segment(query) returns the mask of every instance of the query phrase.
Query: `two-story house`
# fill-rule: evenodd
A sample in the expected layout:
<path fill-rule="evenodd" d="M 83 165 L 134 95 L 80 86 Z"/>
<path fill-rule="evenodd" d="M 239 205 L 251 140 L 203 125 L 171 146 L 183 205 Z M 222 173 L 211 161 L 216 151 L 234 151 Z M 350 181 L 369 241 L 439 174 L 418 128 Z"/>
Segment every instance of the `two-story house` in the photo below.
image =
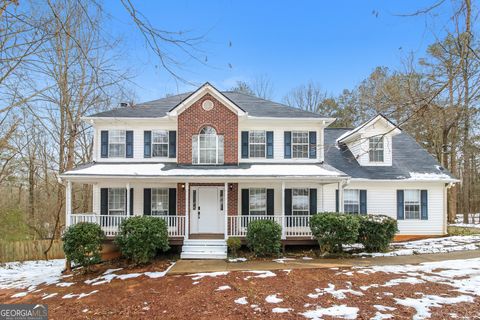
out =
<path fill-rule="evenodd" d="M 272 219 L 282 225 L 282 237 L 287 245 L 312 241 L 309 223 L 310 216 L 318 212 L 347 212 L 353 214 L 385 214 L 398 219 L 400 237 L 442 235 L 446 233 L 446 189 L 457 181 L 409 136 L 380 114 L 356 129 L 329 129 L 333 119 L 241 93 L 219 91 L 207 82 L 194 92 L 103 112 L 84 118 L 94 129 L 94 161 L 62 174 L 67 183 L 66 202 L 66 226 L 84 221 L 99 223 L 108 236 L 115 236 L 121 221 L 131 216 L 150 215 L 166 220 L 172 243 L 183 244 L 182 258 L 226 258 L 225 239 L 232 236 L 244 237 L 249 220 Z M 73 213 L 71 203 L 72 183 L 93 184 L 93 213 Z"/>

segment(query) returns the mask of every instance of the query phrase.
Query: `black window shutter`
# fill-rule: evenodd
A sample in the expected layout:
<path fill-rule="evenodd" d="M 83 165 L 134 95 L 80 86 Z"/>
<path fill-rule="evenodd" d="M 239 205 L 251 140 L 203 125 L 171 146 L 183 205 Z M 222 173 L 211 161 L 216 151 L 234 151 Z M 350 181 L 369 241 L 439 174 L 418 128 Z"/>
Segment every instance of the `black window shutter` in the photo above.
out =
<path fill-rule="evenodd" d="M 108 131 L 101 131 L 101 158 L 108 158 Z"/>
<path fill-rule="evenodd" d="M 285 205 L 284 203 L 285 211 L 285 215 L 289 215 L 288 216 L 292 215 L 292 189 L 285 189 L 285 193 L 284 195 L 285 201 L 284 199 Z"/>
<path fill-rule="evenodd" d="M 133 158 L 133 152 L 134 154 L 133 147 L 134 142 L 133 139 L 133 131 L 126 131 L 126 158 Z"/>
<path fill-rule="evenodd" d="M 242 159 L 246 159 L 249 158 L 249 132 L 247 131 L 242 131 L 241 134 L 241 157 Z"/>
<path fill-rule="evenodd" d="M 312 159 L 316 159 L 317 157 L 317 132 L 315 131 L 310 131 L 309 134 L 309 158 Z"/>
<path fill-rule="evenodd" d="M 132 188 L 130 188 L 130 203 L 129 208 L 130 206 L 129 210 L 130 215 L 133 215 L 134 213 L 134 189 Z"/>
<path fill-rule="evenodd" d="M 426 190 L 421 190 L 421 220 L 428 220 L 428 191 Z"/>
<path fill-rule="evenodd" d="M 274 157 L 274 135 L 273 131 L 267 131 L 266 134 L 266 149 L 267 147 L 266 158 L 269 159 L 273 159 Z"/>
<path fill-rule="evenodd" d="M 169 214 L 170 216 L 174 216 L 178 213 L 176 211 L 177 203 L 176 188 L 169 188 Z"/>
<path fill-rule="evenodd" d="M 176 158 L 176 131 L 169 131 L 169 158 Z"/>
<path fill-rule="evenodd" d="M 144 158 L 150 158 L 151 156 L 151 131 L 144 131 Z"/>
<path fill-rule="evenodd" d="M 241 194 L 241 201 L 242 207 L 241 209 L 242 215 L 249 215 L 249 189 L 242 189 Z"/>
<path fill-rule="evenodd" d="M 267 215 L 274 215 L 274 189 L 268 189 L 266 190 L 267 202 Z"/>
<path fill-rule="evenodd" d="M 285 131 L 284 134 L 284 158 L 286 159 L 290 159 L 292 155 L 291 148 L 291 132 L 289 131 Z"/>
<path fill-rule="evenodd" d="M 404 191 L 402 190 L 397 190 L 397 220 L 404 220 Z"/>
<path fill-rule="evenodd" d="M 100 210 L 101 210 L 100 214 L 103 215 L 108 215 L 108 188 L 101 188 L 100 191 L 101 199 L 100 203 L 101 202 Z"/>
<path fill-rule="evenodd" d="M 309 210 L 310 215 L 316 214 L 317 212 L 317 189 L 315 188 L 311 188 L 309 191 L 309 200 L 310 212 Z"/>
<path fill-rule="evenodd" d="M 335 192 L 335 211 L 338 212 L 339 212 L 339 192 L 338 188 Z"/>
<path fill-rule="evenodd" d="M 151 215 L 151 189 L 149 188 L 144 188 L 144 215 Z"/>
<path fill-rule="evenodd" d="M 360 201 L 360 214 L 367 214 L 367 190 L 361 190 L 359 191 Z"/>

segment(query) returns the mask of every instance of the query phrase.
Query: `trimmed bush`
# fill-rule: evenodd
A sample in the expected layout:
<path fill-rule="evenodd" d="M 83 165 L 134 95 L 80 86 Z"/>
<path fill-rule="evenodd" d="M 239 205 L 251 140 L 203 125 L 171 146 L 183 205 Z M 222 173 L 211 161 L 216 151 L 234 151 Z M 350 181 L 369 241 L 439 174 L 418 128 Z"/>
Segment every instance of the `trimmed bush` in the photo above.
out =
<path fill-rule="evenodd" d="M 282 231 L 280 225 L 274 221 L 270 220 L 257 220 L 249 222 L 247 233 L 246 237 L 247 241 L 247 244 L 251 251 L 253 251 L 255 255 L 260 256 L 278 255 L 280 253 L 281 245 L 281 235 Z"/>
<path fill-rule="evenodd" d="M 241 239 L 237 237 L 229 237 L 227 240 L 227 245 L 229 250 L 233 257 L 236 257 L 238 251 L 241 247 Z"/>
<path fill-rule="evenodd" d="M 327 253 L 342 252 L 342 244 L 352 244 L 356 242 L 358 237 L 359 223 L 358 217 L 350 214 L 332 213 L 320 213 L 311 217 L 310 222 L 310 228 L 314 236 L 318 241 L 321 253 Z"/>
<path fill-rule="evenodd" d="M 90 271 L 90 266 L 101 261 L 100 253 L 102 248 L 102 243 L 105 238 L 105 236 L 99 224 L 83 222 L 70 226 L 65 232 L 62 238 L 63 242 L 63 247 L 66 258 L 73 262 L 75 265 L 79 265 L 84 267 L 86 271 Z"/>
<path fill-rule="evenodd" d="M 358 240 L 365 248 L 366 252 L 382 252 L 387 250 L 395 235 L 398 231 L 396 219 L 383 215 L 368 215 L 366 216 L 361 216 L 359 220 L 360 223 Z"/>
<path fill-rule="evenodd" d="M 159 250 L 166 251 L 169 249 L 168 240 L 168 230 L 165 220 L 160 218 L 147 216 L 139 216 L 126 219 L 121 223 L 119 233 L 115 239 L 115 243 L 119 246 L 122 255 L 136 264 L 144 264 L 150 262 L 156 255 Z"/>

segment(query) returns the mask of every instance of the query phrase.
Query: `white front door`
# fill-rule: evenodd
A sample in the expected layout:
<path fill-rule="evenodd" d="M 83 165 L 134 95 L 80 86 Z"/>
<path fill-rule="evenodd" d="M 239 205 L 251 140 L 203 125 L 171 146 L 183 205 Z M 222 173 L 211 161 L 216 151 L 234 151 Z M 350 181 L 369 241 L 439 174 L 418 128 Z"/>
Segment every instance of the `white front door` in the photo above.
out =
<path fill-rule="evenodd" d="M 191 194 L 191 225 L 192 229 L 191 233 L 224 233 L 224 226 L 223 203 L 223 193 L 224 191 L 222 187 L 193 187 Z"/>

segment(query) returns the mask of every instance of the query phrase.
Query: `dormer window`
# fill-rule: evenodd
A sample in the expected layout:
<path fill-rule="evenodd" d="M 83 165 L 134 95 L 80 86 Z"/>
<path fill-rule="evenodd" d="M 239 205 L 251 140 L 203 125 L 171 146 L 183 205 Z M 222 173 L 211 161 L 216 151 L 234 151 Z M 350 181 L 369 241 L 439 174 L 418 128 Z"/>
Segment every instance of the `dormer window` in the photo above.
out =
<path fill-rule="evenodd" d="M 372 162 L 384 162 L 384 141 L 383 136 L 377 136 L 373 137 L 369 137 L 369 161 Z"/>
<path fill-rule="evenodd" d="M 200 130 L 199 134 L 192 137 L 192 164 L 223 164 L 224 160 L 224 139 L 223 135 L 217 135 L 217 131 L 213 127 L 209 126 L 205 126 Z"/>

